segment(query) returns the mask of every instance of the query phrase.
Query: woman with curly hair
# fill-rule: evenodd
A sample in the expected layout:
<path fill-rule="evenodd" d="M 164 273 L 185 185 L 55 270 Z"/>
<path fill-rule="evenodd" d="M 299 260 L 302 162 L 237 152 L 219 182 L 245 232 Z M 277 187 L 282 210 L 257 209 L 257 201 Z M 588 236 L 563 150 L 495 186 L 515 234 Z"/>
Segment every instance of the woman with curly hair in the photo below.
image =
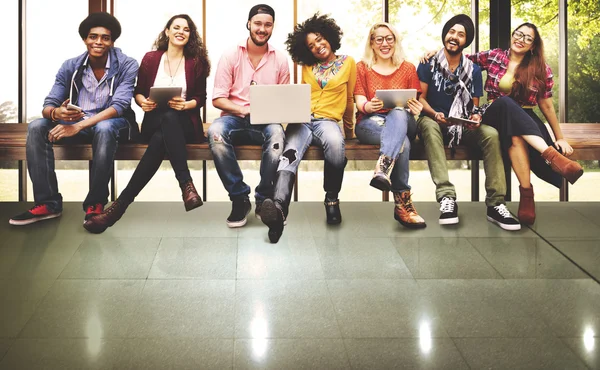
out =
<path fill-rule="evenodd" d="M 206 80 L 210 70 L 210 64 L 205 47 L 195 24 L 187 14 L 172 16 L 154 43 L 154 51 L 148 52 L 143 58 L 138 74 L 137 84 L 134 94 L 135 102 L 145 111 L 141 132 L 143 138 L 148 141 L 148 147 L 126 187 L 115 202 L 102 213 L 89 219 L 83 226 L 92 233 L 101 233 L 120 219 L 134 199 L 156 173 L 167 153 L 182 192 L 185 210 L 189 211 L 203 205 L 202 200 L 194 186 L 187 163 L 186 143 L 200 141 L 204 138 L 202 124 L 199 114 L 200 107 L 204 105 L 206 97 Z M 168 100 L 168 107 L 162 107 L 148 97 L 151 86 L 171 86 L 182 87 L 182 95 Z"/>
<path fill-rule="evenodd" d="M 415 98 L 408 101 L 409 110 L 384 108 L 383 102 L 375 96 L 376 91 L 382 89 L 414 89 L 421 93 L 420 82 L 414 65 L 405 60 L 400 38 L 398 32 L 389 23 L 377 23 L 371 27 L 366 43 L 363 60 L 357 63 L 357 79 L 354 93 L 357 109 L 356 135 L 359 141 L 365 144 L 380 145 L 380 153 L 370 185 L 383 191 L 393 191 L 395 204 L 394 218 L 404 226 L 410 228 L 424 228 L 426 224 L 422 217 L 418 215 L 411 199 L 410 186 L 408 185 L 409 167 L 410 137 L 414 138 L 416 131 L 416 122 L 413 115 L 419 115 L 424 105 Z"/>
<path fill-rule="evenodd" d="M 312 117 L 311 122 L 288 125 L 284 150 L 280 160 L 276 176 L 274 197 L 263 202 L 260 219 L 269 227 L 269 240 L 275 244 L 281 237 L 288 213 L 291 194 L 298 166 L 307 148 L 312 144 L 324 148 L 324 181 L 326 218 L 328 224 L 338 224 L 342 222 L 338 196 L 342 183 L 346 163 L 344 137 L 337 121 L 343 120 L 346 137 L 351 137 L 353 129 L 353 97 L 356 75 L 356 65 L 354 59 L 350 56 L 334 54 L 341 46 L 342 31 L 333 19 L 326 15 L 316 14 L 294 28 L 294 32 L 289 34 L 286 42 L 287 48 L 294 62 L 302 65 L 302 83 L 311 85 L 311 107 Z"/>
<path fill-rule="evenodd" d="M 564 138 L 556 116 L 552 100 L 553 74 L 545 60 L 543 42 L 536 26 L 530 23 L 524 23 L 513 30 L 510 50 L 497 49 L 480 52 L 467 57 L 489 73 L 484 87 L 491 103 L 483 116 L 483 122 L 497 129 L 499 134 L 503 152 L 507 154 L 520 184 L 520 199 L 518 217 L 523 224 L 534 224 L 536 215 L 533 190 L 530 180 L 531 169 L 539 177 L 559 188 L 563 177 L 573 184 L 583 173 L 583 169 L 578 163 L 565 157 L 573 154 L 573 149 Z M 537 104 L 548 122 L 556 140 L 554 141 L 543 123 L 533 110 Z"/>

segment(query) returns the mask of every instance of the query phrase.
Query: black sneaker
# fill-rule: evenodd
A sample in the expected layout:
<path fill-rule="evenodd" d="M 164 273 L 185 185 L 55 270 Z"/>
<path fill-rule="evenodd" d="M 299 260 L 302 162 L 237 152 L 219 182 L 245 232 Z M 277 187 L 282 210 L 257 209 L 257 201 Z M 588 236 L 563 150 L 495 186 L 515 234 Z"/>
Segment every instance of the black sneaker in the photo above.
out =
<path fill-rule="evenodd" d="M 500 226 L 503 230 L 516 231 L 522 229 L 519 221 L 514 218 L 504 204 L 499 204 L 501 205 L 487 207 L 487 220 Z"/>
<path fill-rule="evenodd" d="M 61 216 L 61 212 L 55 212 L 49 209 L 46 204 L 40 204 L 35 206 L 29 210 L 23 213 L 13 217 L 8 221 L 12 225 L 22 226 L 37 222 L 43 220 L 59 217 Z"/>
<path fill-rule="evenodd" d="M 443 197 L 440 203 L 440 208 L 441 214 L 439 220 L 439 225 L 446 225 L 457 224 L 459 223 L 458 210 L 458 206 L 454 198 L 448 197 Z"/>
<path fill-rule="evenodd" d="M 227 223 L 228 227 L 233 228 L 240 227 L 244 226 L 247 222 L 247 216 L 251 210 L 251 204 L 249 198 L 244 198 L 242 199 L 236 199 L 232 201 L 232 211 L 227 219 Z"/>

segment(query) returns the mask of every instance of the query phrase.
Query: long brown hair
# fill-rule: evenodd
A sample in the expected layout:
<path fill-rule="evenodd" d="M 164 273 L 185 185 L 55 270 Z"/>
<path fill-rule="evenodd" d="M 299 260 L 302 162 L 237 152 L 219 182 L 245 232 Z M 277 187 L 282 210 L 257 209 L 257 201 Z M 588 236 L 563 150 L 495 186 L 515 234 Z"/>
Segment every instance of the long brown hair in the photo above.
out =
<path fill-rule="evenodd" d="M 547 76 L 543 42 L 540 36 L 538 29 L 534 24 L 526 22 L 518 26 L 515 30 L 516 31 L 523 27 L 531 28 L 534 32 L 534 39 L 530 51 L 526 53 L 515 72 L 513 85 L 511 91 L 510 96 L 518 100 L 527 100 L 532 90 L 537 92 L 537 98 L 543 97 L 546 91 L 546 80 Z"/>
<path fill-rule="evenodd" d="M 159 34 L 153 45 L 153 49 L 167 51 L 169 40 L 164 31 L 169 28 L 175 19 L 185 19 L 187 22 L 190 30 L 190 34 L 188 42 L 184 47 L 184 57 L 194 59 L 204 65 L 206 72 L 206 76 L 208 76 L 210 72 L 210 62 L 208 58 L 208 53 L 200 35 L 199 35 L 197 27 L 188 14 L 181 14 L 171 17 L 164 28 Z"/>

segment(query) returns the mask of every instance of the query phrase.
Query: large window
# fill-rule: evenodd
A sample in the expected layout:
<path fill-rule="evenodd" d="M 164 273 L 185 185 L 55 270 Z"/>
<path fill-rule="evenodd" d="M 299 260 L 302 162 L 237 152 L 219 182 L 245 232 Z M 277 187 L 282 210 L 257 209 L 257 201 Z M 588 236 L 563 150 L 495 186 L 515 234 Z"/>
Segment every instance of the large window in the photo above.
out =
<path fill-rule="evenodd" d="M 78 32 L 80 22 L 88 16 L 88 2 L 75 2 L 68 0 L 58 0 L 50 2 L 43 0 L 28 0 L 26 4 L 27 28 L 26 52 L 27 62 L 27 122 L 40 118 L 44 100 L 54 83 L 56 74 L 64 61 L 82 54 L 86 48 Z M 56 165 L 59 188 L 65 201 L 80 201 L 85 198 L 88 188 L 88 161 L 57 161 Z M 32 185 L 28 177 L 28 200 L 33 200 Z M 54 19 L 61 19 L 61 22 L 49 22 Z M 69 16 L 65 17 L 65 9 L 68 9 Z"/>
<path fill-rule="evenodd" d="M 0 74 L 0 123 L 13 123 L 18 122 L 18 43 L 18 32 L 5 33 L 5 51 L 3 58 L 4 73 Z M 0 188 L 3 189 L 0 193 L 0 201 L 14 201 L 18 199 L 18 193 L 17 162 L 13 161 L 0 161 Z M 8 30 L 18 30 L 18 3 L 14 1 L 5 1 L 0 4 L 0 23 Z"/>

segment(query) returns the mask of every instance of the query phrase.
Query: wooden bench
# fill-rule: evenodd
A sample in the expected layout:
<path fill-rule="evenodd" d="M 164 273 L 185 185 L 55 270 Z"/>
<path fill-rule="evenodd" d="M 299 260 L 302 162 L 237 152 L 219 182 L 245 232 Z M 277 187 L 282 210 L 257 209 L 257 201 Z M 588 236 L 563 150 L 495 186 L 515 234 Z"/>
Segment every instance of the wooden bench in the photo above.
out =
<path fill-rule="evenodd" d="M 570 123 L 561 125 L 566 137 L 575 150 L 572 159 L 583 160 L 600 160 L 600 124 L 588 124 Z M 26 142 L 27 124 L 0 124 L 0 160 L 16 160 L 21 161 L 26 159 Z M 472 160 L 472 200 L 478 200 L 479 194 L 479 166 L 477 160 L 481 160 L 481 154 L 478 149 L 473 149 L 463 146 L 458 146 L 453 157 L 446 147 L 447 158 L 455 160 Z M 92 152 L 90 143 L 79 145 L 54 145 L 54 152 L 56 160 L 92 160 Z M 361 144 L 356 140 L 347 140 L 346 145 L 346 157 L 350 160 L 376 160 L 379 156 L 379 146 Z M 212 155 L 207 143 L 187 145 L 188 155 L 189 160 L 204 160 L 203 183 L 203 192 L 206 199 L 206 160 L 212 160 Z M 115 156 L 115 160 L 139 160 L 146 149 L 147 144 L 131 143 L 121 143 Z M 244 145 L 235 147 L 237 158 L 241 160 L 260 160 L 262 152 L 261 146 Z M 426 160 L 423 144 L 416 140 L 411 149 L 411 160 Z M 323 160 L 323 155 L 322 149 L 315 147 L 310 147 L 304 156 L 304 160 Z M 568 194 L 567 182 L 564 182 L 561 192 L 561 200 L 567 200 Z M 26 180 L 25 174 L 20 175 L 20 188 Z M 114 197 L 116 186 L 113 180 L 111 192 Z M 383 199 L 388 200 L 388 194 L 384 191 Z M 506 177 L 509 182 L 511 177 Z"/>

